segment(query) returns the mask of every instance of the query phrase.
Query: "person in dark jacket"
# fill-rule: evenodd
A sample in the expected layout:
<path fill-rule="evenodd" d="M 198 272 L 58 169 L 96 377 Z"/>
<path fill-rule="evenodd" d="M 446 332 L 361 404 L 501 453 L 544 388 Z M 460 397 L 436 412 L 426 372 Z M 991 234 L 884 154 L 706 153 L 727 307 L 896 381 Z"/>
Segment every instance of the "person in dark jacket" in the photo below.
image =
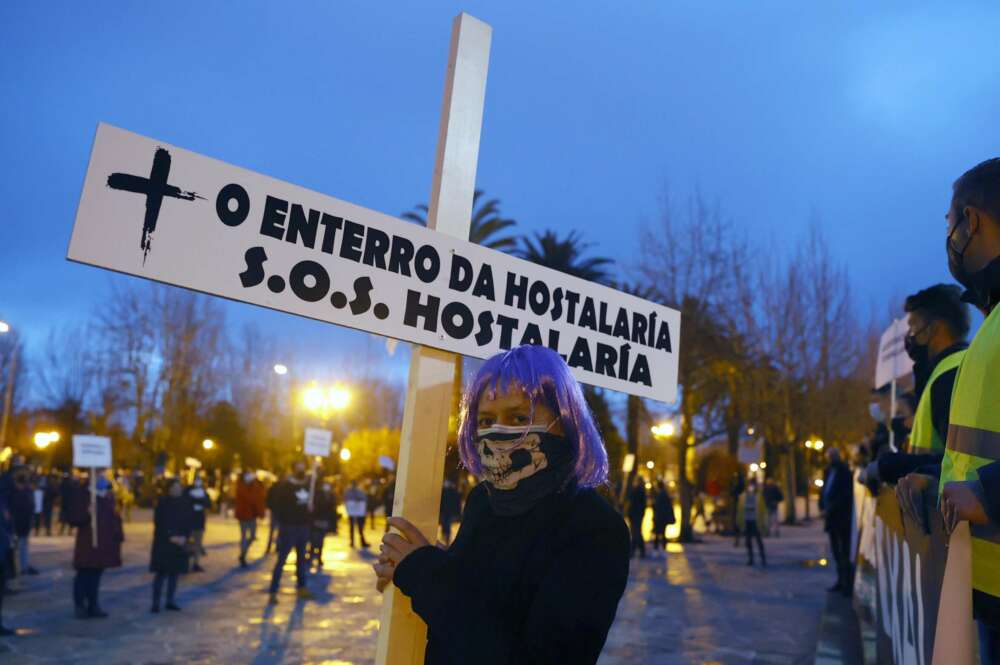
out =
<path fill-rule="evenodd" d="M 9 501 L 14 533 L 17 544 L 18 561 L 19 571 L 24 574 L 37 575 L 38 571 L 30 565 L 29 554 L 29 540 L 34 521 L 35 507 L 34 491 L 31 484 L 30 470 L 26 467 L 20 467 L 13 471 L 14 485 Z"/>
<path fill-rule="evenodd" d="M 630 556 L 634 555 L 637 550 L 641 559 L 646 557 L 645 543 L 642 532 L 642 526 L 646 511 L 648 501 L 645 486 L 645 480 L 640 474 L 634 474 L 628 496 L 628 520 L 631 537 L 631 545 Z"/>
<path fill-rule="evenodd" d="M 9 569 L 8 554 L 12 545 L 13 534 L 8 501 L 10 493 L 0 486 L 0 637 L 12 636 L 16 632 L 4 626 L 3 619 L 3 601 L 6 589 L 6 581 L 14 572 Z"/>
<path fill-rule="evenodd" d="M 74 476 L 72 471 L 63 474 L 59 487 L 59 502 L 60 506 L 59 515 L 59 522 L 60 526 L 58 535 L 61 536 L 68 532 L 72 533 L 72 526 L 70 525 L 69 514 L 75 490 L 78 484 L 77 480 Z"/>
<path fill-rule="evenodd" d="M 453 482 L 446 479 L 443 485 L 440 504 L 439 519 L 444 544 L 449 544 L 451 541 L 451 536 L 452 524 L 459 519 L 461 512 L 461 498 Z"/>
<path fill-rule="evenodd" d="M 269 554 L 276 541 L 275 537 L 278 531 L 279 526 L 275 512 L 275 498 L 281 484 L 281 481 L 275 481 L 267 488 L 265 496 L 265 504 L 269 514 L 268 538 L 265 550 L 265 556 Z"/>
<path fill-rule="evenodd" d="M 154 573 L 151 613 L 159 613 L 164 582 L 167 590 L 165 609 L 173 611 L 181 610 L 175 601 L 178 575 L 188 571 L 189 561 L 188 540 L 192 531 L 194 511 L 192 510 L 191 499 L 185 495 L 179 478 L 168 479 L 164 492 L 158 500 L 154 512 L 154 533 L 150 561 L 150 572 Z"/>
<path fill-rule="evenodd" d="M 824 473 L 824 483 L 820 498 L 820 510 L 824 512 L 824 525 L 829 537 L 831 549 L 837 569 L 837 581 L 828 591 L 840 592 L 846 596 L 851 596 L 851 569 L 850 554 L 851 522 L 853 511 L 853 479 L 849 468 L 841 459 L 839 450 L 831 446 L 827 453 L 829 464 Z"/>
<path fill-rule="evenodd" d="M 188 498 L 192 513 L 191 520 L 191 549 L 192 561 L 191 572 L 204 572 L 199 560 L 206 554 L 203 543 L 206 526 L 206 516 L 212 506 L 212 502 L 206 491 L 203 479 L 199 473 L 194 479 L 192 485 L 186 489 L 185 493 Z"/>
<path fill-rule="evenodd" d="M 101 607 L 98 600 L 100 583 L 104 569 L 122 566 L 121 550 L 124 539 L 122 520 L 117 510 L 111 484 L 102 474 L 96 482 L 97 547 L 94 546 L 90 507 L 91 499 L 89 488 L 80 484 L 70 493 L 68 511 L 69 524 L 77 529 L 73 559 L 73 565 L 76 571 L 73 588 L 73 595 L 77 618 L 104 618 L 108 616 Z"/>
<path fill-rule="evenodd" d="M 308 572 L 306 557 L 306 550 L 309 540 L 312 515 L 309 506 L 309 492 L 304 462 L 294 463 L 292 474 L 274 488 L 272 514 L 277 520 L 278 525 L 277 552 L 277 560 L 272 573 L 269 602 L 275 604 L 284 566 L 290 552 L 294 548 L 296 553 L 297 592 L 299 599 L 311 599 L 312 595 L 306 587 Z"/>
<path fill-rule="evenodd" d="M 667 527 L 675 523 L 674 508 L 671 497 L 665 483 L 662 481 L 657 482 L 657 489 L 654 497 L 653 508 L 654 538 L 654 548 L 660 550 L 665 551 L 667 542 L 666 533 Z"/>
<path fill-rule="evenodd" d="M 333 496 L 332 487 L 329 482 L 323 482 L 315 488 L 308 558 L 309 563 L 318 570 L 322 568 L 322 558 L 325 539 L 335 523 L 336 515 L 336 503 Z"/>
<path fill-rule="evenodd" d="M 542 346 L 521 346 L 486 361 L 469 387 L 458 438 L 463 465 L 483 481 L 469 495 L 456 539 L 446 550 L 435 547 L 413 524 L 399 517 L 390 518 L 393 531 L 383 537 L 380 559 L 374 566 L 379 590 L 393 583 L 410 599 L 413 609 L 427 625 L 426 665 L 522 665 L 530 663 L 593 665 L 598 660 L 629 575 L 629 533 L 622 516 L 594 489 L 607 481 L 607 455 L 580 388 L 561 356 Z"/>

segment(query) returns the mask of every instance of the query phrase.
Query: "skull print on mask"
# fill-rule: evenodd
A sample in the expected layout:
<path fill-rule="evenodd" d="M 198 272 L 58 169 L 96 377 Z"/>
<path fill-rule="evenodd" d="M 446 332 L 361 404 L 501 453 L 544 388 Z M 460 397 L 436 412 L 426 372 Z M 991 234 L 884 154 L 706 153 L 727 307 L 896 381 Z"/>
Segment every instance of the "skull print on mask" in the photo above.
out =
<path fill-rule="evenodd" d="M 477 441 L 483 479 L 499 490 L 514 490 L 522 480 L 550 467 L 559 466 L 570 457 L 567 443 L 564 437 L 553 434 L 548 431 L 557 420 L 553 420 L 549 425 L 509 426 L 495 425 L 477 430 Z"/>

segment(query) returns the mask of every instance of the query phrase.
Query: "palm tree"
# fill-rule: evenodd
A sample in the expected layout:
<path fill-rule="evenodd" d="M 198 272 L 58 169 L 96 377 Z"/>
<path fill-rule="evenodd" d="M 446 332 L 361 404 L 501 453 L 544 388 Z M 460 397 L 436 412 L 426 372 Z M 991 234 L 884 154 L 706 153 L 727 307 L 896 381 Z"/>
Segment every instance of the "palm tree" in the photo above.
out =
<path fill-rule="evenodd" d="M 600 283 L 608 283 L 610 279 L 607 269 L 613 262 L 611 258 L 601 257 L 584 258 L 583 254 L 590 244 L 583 242 L 577 231 L 571 231 L 562 240 L 554 231 L 548 230 L 542 233 L 535 233 L 535 239 L 523 237 L 521 246 L 516 252 L 518 256 L 527 260 L 583 279 Z"/>
<path fill-rule="evenodd" d="M 509 250 L 515 248 L 517 243 L 514 236 L 494 237 L 516 224 L 515 220 L 501 217 L 499 211 L 500 199 L 490 199 L 478 205 L 484 193 L 482 189 L 474 191 L 473 210 L 470 226 L 469 241 L 485 247 L 502 251 Z M 415 209 L 402 213 L 402 218 L 423 226 L 427 225 L 428 206 L 424 204 L 418 204 Z"/>
<path fill-rule="evenodd" d="M 507 229 L 515 225 L 515 220 L 501 217 L 499 210 L 500 200 L 495 198 L 479 203 L 485 193 L 478 189 L 474 192 L 472 217 L 470 221 L 469 242 L 500 251 L 510 250 L 516 247 L 517 242 L 514 236 L 499 236 Z M 457 353 L 453 381 L 453 391 L 449 429 L 451 433 L 456 433 L 461 400 L 463 379 L 463 357 Z M 401 217 L 422 226 L 427 226 L 428 205 L 419 203 L 414 210 L 404 212 Z"/>

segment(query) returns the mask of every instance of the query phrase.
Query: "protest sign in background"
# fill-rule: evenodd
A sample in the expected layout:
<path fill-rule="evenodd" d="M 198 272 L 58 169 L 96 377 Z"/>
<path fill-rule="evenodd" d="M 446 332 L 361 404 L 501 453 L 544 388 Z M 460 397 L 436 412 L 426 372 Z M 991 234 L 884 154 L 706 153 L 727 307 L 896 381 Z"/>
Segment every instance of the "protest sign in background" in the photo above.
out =
<path fill-rule="evenodd" d="M 351 204 L 101 123 L 97 131 L 68 253 L 72 260 L 470 356 L 483 358 L 520 344 L 544 344 L 563 354 L 579 381 L 671 403 L 676 395 L 680 316 L 678 311 Z"/>

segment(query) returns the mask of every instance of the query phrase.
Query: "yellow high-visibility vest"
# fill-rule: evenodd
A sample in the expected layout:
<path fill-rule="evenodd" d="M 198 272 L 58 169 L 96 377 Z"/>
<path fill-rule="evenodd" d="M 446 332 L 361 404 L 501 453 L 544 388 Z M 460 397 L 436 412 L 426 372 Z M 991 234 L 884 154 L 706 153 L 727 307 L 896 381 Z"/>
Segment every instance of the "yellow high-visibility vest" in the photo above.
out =
<path fill-rule="evenodd" d="M 910 452 L 914 454 L 940 454 L 944 452 L 946 443 L 933 426 L 931 388 L 941 375 L 959 366 L 967 351 L 963 349 L 954 352 L 939 360 L 929 378 L 919 401 L 914 418 L 914 424 L 910 436 Z"/>
<path fill-rule="evenodd" d="M 1000 307 L 996 307 L 986 318 L 966 352 L 959 367 L 951 400 L 950 421 L 939 489 L 939 497 L 946 482 L 978 479 L 977 468 L 1000 459 Z M 1000 598 L 1000 529 L 991 525 L 971 525 L 972 541 L 972 582 L 975 590 Z"/>

